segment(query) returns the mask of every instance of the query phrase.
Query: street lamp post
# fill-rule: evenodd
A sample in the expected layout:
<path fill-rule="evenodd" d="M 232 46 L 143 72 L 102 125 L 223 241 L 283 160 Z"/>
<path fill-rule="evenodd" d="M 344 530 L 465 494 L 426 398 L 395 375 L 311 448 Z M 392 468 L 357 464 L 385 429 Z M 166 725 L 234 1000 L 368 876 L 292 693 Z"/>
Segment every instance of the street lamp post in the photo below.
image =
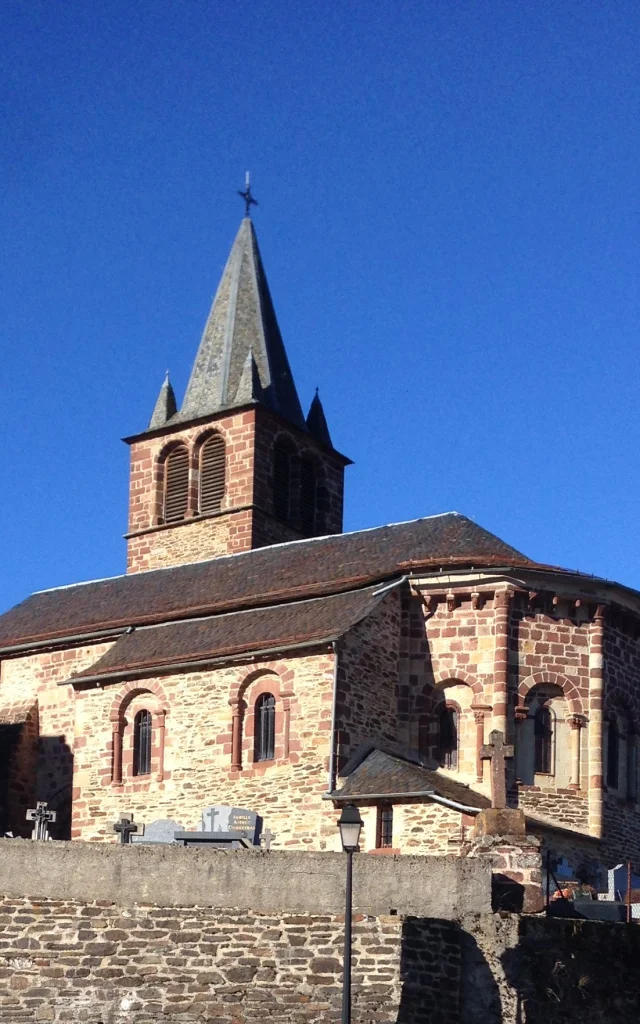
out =
<path fill-rule="evenodd" d="M 357 850 L 361 831 L 363 823 L 358 810 L 354 805 L 347 805 L 343 807 L 338 824 L 343 849 L 347 855 L 346 894 L 344 945 L 342 1009 L 341 1024 L 351 1024 L 351 958 L 352 936 L 352 887 L 353 853 Z"/>

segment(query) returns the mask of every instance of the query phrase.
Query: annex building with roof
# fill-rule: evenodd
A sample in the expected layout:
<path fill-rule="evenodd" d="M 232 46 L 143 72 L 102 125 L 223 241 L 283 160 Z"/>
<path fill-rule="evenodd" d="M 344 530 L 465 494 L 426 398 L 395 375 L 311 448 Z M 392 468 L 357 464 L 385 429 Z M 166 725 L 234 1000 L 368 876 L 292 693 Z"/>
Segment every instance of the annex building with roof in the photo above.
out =
<path fill-rule="evenodd" d="M 127 439 L 131 454 L 127 571 L 123 576 L 37 593 L 0 617 L 0 830 L 28 836 L 25 810 L 41 799 L 58 812 L 53 837 L 113 842 L 113 822 L 125 812 L 144 822 L 168 818 L 194 829 L 204 808 L 214 803 L 253 808 L 274 835 L 275 848 L 337 849 L 336 810 L 345 799 L 357 803 L 365 819 L 364 850 L 416 853 L 462 853 L 476 813 L 489 804 L 489 768 L 480 753 L 492 730 L 500 730 L 516 750 L 508 766 L 508 803 L 525 811 L 529 829 L 566 857 L 609 864 L 640 855 L 637 736 L 640 725 L 640 594 L 618 584 L 537 563 L 456 511 L 343 534 L 343 482 L 349 459 L 335 447 L 317 394 L 304 416 L 275 314 L 252 221 L 242 221 L 217 291 L 180 408 L 168 377 L 161 389 L 148 428 Z"/>

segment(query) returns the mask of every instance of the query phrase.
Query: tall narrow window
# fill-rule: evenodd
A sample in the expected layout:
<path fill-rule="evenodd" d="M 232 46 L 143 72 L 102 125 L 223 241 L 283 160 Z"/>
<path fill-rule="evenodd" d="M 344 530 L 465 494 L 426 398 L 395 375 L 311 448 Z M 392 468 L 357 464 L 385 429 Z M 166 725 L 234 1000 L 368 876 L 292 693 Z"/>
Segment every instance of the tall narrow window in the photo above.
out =
<path fill-rule="evenodd" d="M 376 848 L 382 849 L 393 847 L 393 807 L 390 805 L 382 805 L 378 807 L 376 827 Z"/>
<path fill-rule="evenodd" d="M 135 715 L 134 723 L 133 775 L 148 775 L 151 771 L 151 755 L 152 721 L 151 713 L 147 710 L 141 710 Z"/>
<path fill-rule="evenodd" d="M 611 720 L 608 725 L 607 738 L 607 774 L 606 776 L 607 786 L 613 789 L 618 789 L 619 779 L 620 743 L 620 736 L 618 726 L 616 720 Z"/>
<path fill-rule="evenodd" d="M 202 444 L 199 463 L 200 473 L 199 508 L 200 513 L 212 513 L 220 510 L 225 490 L 225 444 L 221 435 L 215 433 Z"/>
<path fill-rule="evenodd" d="M 166 523 L 174 522 L 184 519 L 188 508 L 189 458 L 186 446 L 180 446 L 172 451 L 165 460 L 164 473 L 164 489 L 163 518 Z"/>
<path fill-rule="evenodd" d="M 553 719 L 551 710 L 544 706 L 537 709 L 534 719 L 534 773 L 552 774 L 553 766 Z"/>
<path fill-rule="evenodd" d="M 302 530 L 305 534 L 311 535 L 315 534 L 316 520 L 317 489 L 315 469 L 313 463 L 308 459 L 304 459 L 300 465 L 300 515 Z"/>
<path fill-rule="evenodd" d="M 627 738 L 627 799 L 636 801 L 638 796 L 637 787 L 637 750 L 636 737 L 628 727 Z"/>
<path fill-rule="evenodd" d="M 289 519 L 290 511 L 291 467 L 291 457 L 288 448 L 281 443 L 274 444 L 273 455 L 273 494 L 274 512 L 280 518 L 285 520 Z"/>
<path fill-rule="evenodd" d="M 267 693 L 262 695 L 257 699 L 255 707 L 255 728 L 254 761 L 260 761 L 270 760 L 274 758 L 275 750 L 275 696 Z"/>
<path fill-rule="evenodd" d="M 453 708 L 444 708 L 439 714 L 438 745 L 438 761 L 444 767 L 454 769 L 458 768 L 458 712 Z"/>

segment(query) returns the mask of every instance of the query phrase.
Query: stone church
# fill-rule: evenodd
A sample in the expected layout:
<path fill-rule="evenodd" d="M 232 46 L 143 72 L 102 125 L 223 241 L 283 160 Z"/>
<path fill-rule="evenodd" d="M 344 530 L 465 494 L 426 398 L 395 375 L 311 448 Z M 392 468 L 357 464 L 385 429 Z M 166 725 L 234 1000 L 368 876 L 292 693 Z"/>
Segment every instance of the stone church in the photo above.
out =
<path fill-rule="evenodd" d="M 350 533 L 342 532 L 344 471 L 351 461 L 335 447 L 318 394 L 304 415 L 282 340 L 252 221 L 241 223 L 215 296 L 181 406 L 167 378 L 146 428 L 126 439 L 131 452 L 127 572 L 121 576 L 36 593 L 0 617 L 0 830 L 30 835 L 24 812 L 40 799 L 58 812 L 53 837 L 114 842 L 113 823 L 125 813 L 144 823 L 169 818 L 193 830 L 204 808 L 215 803 L 253 808 L 274 835 L 275 848 L 337 849 L 336 810 L 347 799 L 359 805 L 365 822 L 363 848 L 369 852 L 463 853 L 475 815 L 489 803 L 489 766 L 480 753 L 494 729 L 516 748 L 507 768 L 507 802 L 524 810 L 530 831 L 574 864 L 640 860 L 637 736 L 640 725 L 640 594 L 615 583 L 533 561 L 456 511 Z"/>

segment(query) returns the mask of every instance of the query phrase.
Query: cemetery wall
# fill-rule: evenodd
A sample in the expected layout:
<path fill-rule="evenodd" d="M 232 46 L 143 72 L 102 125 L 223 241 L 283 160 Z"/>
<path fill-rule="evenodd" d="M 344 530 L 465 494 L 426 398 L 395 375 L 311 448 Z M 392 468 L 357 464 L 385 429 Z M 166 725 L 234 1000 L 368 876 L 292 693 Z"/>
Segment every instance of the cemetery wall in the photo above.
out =
<path fill-rule="evenodd" d="M 295 851 L 247 852 L 165 846 L 127 846 L 73 842 L 34 843 L 30 841 L 0 840 L 0 893 L 12 897 L 115 901 L 122 906 L 150 903 L 166 906 L 234 906 L 237 910 L 340 913 L 344 903 L 345 854 Z M 359 854 L 354 861 L 354 907 L 366 914 L 410 914 L 455 919 L 461 906 L 482 914 L 491 908 L 490 865 L 454 857 L 374 857 Z"/>
<path fill-rule="evenodd" d="M 291 853 L 249 854 L 175 849 L 111 848 L 103 844 L 55 844 L 0 841 L 0 1018 L 3 1024 L 50 1022 L 57 1024 L 260 1024 L 266 1019 L 281 1024 L 308 1024 L 339 1019 L 342 968 L 344 855 Z M 353 1024 L 583 1024 L 635 1024 L 640 997 L 640 976 L 635 968 L 640 954 L 640 928 L 619 925 L 489 913 L 487 865 L 450 858 L 356 858 L 353 951 Z"/>

